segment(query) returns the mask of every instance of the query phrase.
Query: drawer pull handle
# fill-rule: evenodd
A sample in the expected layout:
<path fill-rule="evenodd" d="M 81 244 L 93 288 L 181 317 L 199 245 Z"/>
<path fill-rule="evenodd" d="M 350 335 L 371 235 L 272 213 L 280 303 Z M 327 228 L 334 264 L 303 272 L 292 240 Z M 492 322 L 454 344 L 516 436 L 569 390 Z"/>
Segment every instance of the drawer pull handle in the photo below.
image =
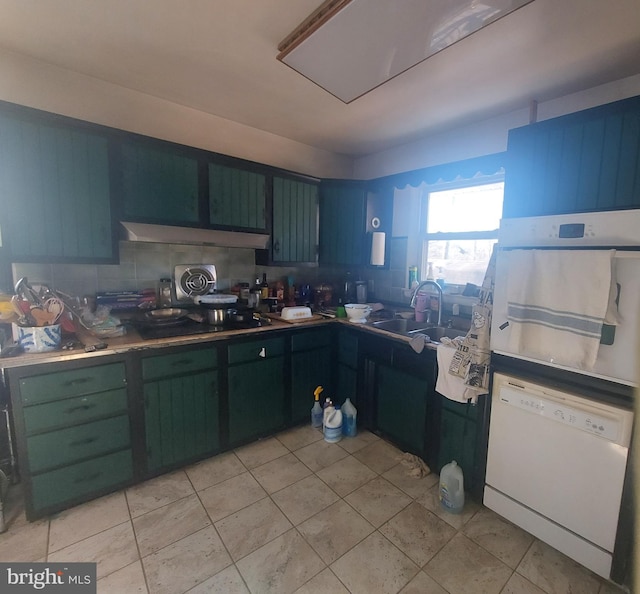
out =
<path fill-rule="evenodd" d="M 86 445 L 87 445 L 94 442 L 99 438 L 96 437 L 88 437 L 86 438 L 70 442 L 69 445 L 73 447 L 77 446 Z"/>
<path fill-rule="evenodd" d="M 191 363 L 191 360 L 187 359 L 182 359 L 172 363 L 172 366 L 175 367 L 187 365 Z"/>
<path fill-rule="evenodd" d="M 70 408 L 65 411 L 68 414 L 72 414 L 79 411 L 86 411 L 97 406 L 94 404 L 89 404 L 91 405 L 84 404 L 86 405 L 81 405 L 75 406 Z"/>
<path fill-rule="evenodd" d="M 82 377 L 84 378 L 79 378 L 66 382 L 65 386 L 71 386 L 80 385 L 91 381 L 93 380 L 89 377 Z"/>
<path fill-rule="evenodd" d="M 77 484 L 86 482 L 90 482 L 98 478 L 102 475 L 102 472 L 96 472 L 96 473 L 86 476 L 78 478 L 76 478 L 73 482 Z"/>

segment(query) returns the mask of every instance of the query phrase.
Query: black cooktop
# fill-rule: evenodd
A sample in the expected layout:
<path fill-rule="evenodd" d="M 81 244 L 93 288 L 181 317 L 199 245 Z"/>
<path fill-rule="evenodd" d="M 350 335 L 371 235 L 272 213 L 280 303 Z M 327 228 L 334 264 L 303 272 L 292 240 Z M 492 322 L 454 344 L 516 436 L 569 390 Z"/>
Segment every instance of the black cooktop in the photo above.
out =
<path fill-rule="evenodd" d="M 247 329 L 261 326 L 260 320 L 253 320 L 238 322 L 230 322 L 222 326 L 216 326 L 189 320 L 173 325 L 136 325 L 136 329 L 143 340 L 160 339 L 220 332 L 235 329 Z"/>

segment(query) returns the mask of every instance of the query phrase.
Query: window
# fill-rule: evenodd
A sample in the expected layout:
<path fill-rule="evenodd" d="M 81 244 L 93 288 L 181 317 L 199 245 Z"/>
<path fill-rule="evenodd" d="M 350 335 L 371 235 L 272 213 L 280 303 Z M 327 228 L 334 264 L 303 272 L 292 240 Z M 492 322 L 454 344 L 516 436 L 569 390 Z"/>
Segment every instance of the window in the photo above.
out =
<path fill-rule="evenodd" d="M 422 253 L 422 278 L 426 278 L 430 267 L 435 279 L 444 279 L 445 283 L 463 285 L 467 283 L 482 284 L 493 246 L 496 242 L 502 208 L 504 181 L 495 182 L 431 191 L 426 194 L 423 213 L 425 213 Z"/>

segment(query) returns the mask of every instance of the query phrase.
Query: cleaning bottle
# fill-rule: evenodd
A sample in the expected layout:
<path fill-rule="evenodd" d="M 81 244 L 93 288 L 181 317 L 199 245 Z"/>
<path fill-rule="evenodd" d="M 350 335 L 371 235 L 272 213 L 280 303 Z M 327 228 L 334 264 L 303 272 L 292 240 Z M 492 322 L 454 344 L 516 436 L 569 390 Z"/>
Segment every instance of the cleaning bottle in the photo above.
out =
<path fill-rule="evenodd" d="M 347 397 L 344 404 L 341 409 L 342 411 L 342 429 L 343 435 L 350 437 L 355 437 L 357 433 L 356 419 L 357 413 L 357 409 L 351 402 L 349 397 Z"/>
<path fill-rule="evenodd" d="M 323 390 L 323 386 L 318 386 L 314 391 L 314 404 L 311 410 L 311 423 L 312 427 L 317 428 L 322 427 L 323 423 L 323 410 L 319 402 L 319 398 L 320 394 Z"/>
<path fill-rule="evenodd" d="M 339 406 L 335 407 L 332 406 L 325 409 L 324 436 L 325 441 L 331 443 L 335 443 L 341 440 L 342 436 L 342 419 L 343 421 L 342 413 Z"/>
<path fill-rule="evenodd" d="M 464 506 L 464 482 L 462 469 L 458 466 L 456 461 L 455 460 L 445 465 L 440 472 L 439 493 L 439 497 L 441 505 L 444 509 L 451 513 L 457 514 L 461 513 Z"/>
<path fill-rule="evenodd" d="M 322 424 L 324 429 L 325 424 L 328 416 L 335 409 L 331 400 L 328 396 L 323 405 L 323 420 Z"/>

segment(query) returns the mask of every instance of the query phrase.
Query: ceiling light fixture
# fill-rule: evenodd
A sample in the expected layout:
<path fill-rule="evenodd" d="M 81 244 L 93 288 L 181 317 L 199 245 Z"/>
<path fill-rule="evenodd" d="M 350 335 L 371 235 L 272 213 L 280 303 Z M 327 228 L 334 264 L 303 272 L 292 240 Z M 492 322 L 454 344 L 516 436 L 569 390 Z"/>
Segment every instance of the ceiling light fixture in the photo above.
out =
<path fill-rule="evenodd" d="M 354 100 L 442 50 L 532 1 L 528 0 L 327 0 L 278 45 L 278 59 L 346 103 Z"/>

